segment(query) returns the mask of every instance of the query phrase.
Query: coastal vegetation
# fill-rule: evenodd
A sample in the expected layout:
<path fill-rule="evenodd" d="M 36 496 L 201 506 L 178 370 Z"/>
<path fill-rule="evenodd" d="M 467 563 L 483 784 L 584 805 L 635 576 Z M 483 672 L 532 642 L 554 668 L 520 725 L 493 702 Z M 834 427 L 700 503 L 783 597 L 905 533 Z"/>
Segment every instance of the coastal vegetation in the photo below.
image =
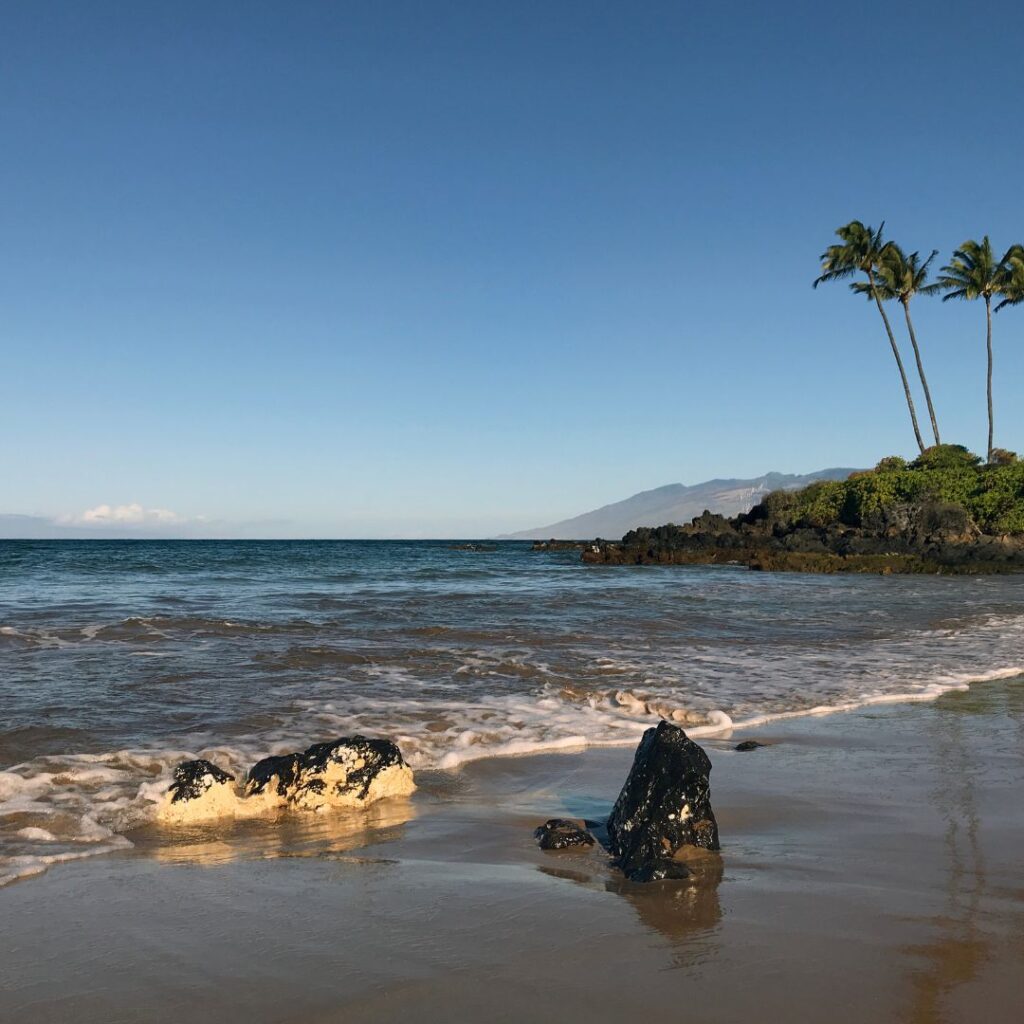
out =
<path fill-rule="evenodd" d="M 983 464 L 980 457 L 955 444 L 931 447 L 911 463 L 896 455 L 883 459 L 873 470 L 855 473 L 843 481 L 820 481 L 798 491 L 775 491 L 765 497 L 760 507 L 780 522 L 823 528 L 834 523 L 860 528 L 895 507 L 919 505 L 923 502 L 961 507 L 983 533 L 998 535 L 1024 534 L 1024 464 L 1013 452 L 994 450 L 990 464 Z"/>
<path fill-rule="evenodd" d="M 882 320 L 899 373 L 919 453 L 927 450 L 920 428 L 912 391 L 892 325 L 885 310 L 885 302 L 898 301 L 903 308 L 906 327 L 927 406 L 935 445 L 941 445 L 939 426 L 919 344 L 910 313 L 910 301 L 917 295 L 942 295 L 943 301 L 983 299 L 986 313 L 987 394 L 988 436 L 986 460 L 991 464 L 997 451 L 994 441 L 993 364 L 992 312 L 1024 302 L 1024 246 L 1015 243 L 998 260 L 987 235 L 980 242 L 970 239 L 962 243 L 934 282 L 928 281 L 930 267 L 939 250 L 922 260 L 918 251 L 907 254 L 897 243 L 884 240 L 884 223 L 877 230 L 856 219 L 835 230 L 840 241 L 828 247 L 821 257 L 821 272 L 814 285 L 853 278 L 862 273 L 865 279 L 851 282 L 850 289 L 874 302 Z"/>
<path fill-rule="evenodd" d="M 760 569 L 832 572 L 999 572 L 1024 570 L 1024 463 L 1012 452 L 993 448 L 988 462 L 958 445 L 935 445 L 910 462 L 898 456 L 886 457 L 872 470 L 853 473 L 847 479 L 818 481 L 800 490 L 774 490 L 748 512 L 730 519 L 707 512 L 683 526 L 669 525 L 630 531 L 617 543 L 596 542 L 583 550 L 583 561 L 619 564 L 671 563 L 678 564 L 733 563 Z"/>

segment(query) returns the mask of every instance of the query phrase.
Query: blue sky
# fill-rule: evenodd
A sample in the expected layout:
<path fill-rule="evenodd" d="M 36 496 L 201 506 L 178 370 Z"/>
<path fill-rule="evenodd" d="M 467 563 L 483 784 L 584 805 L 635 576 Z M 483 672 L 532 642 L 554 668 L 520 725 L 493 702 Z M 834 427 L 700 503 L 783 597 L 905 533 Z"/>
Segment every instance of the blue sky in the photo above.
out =
<path fill-rule="evenodd" d="M 839 286 L 811 291 L 818 258 L 836 226 L 855 217 L 878 223 L 907 249 L 942 250 L 988 232 L 999 249 L 1024 238 L 1018 183 L 1024 152 L 1012 99 L 1021 91 L 1024 12 L 1007 2 L 968 18 L 962 5 L 477 3 L 4 3 L 0 53 L 0 348 L 0 511 L 91 529 L 250 536 L 478 536 L 542 524 L 669 482 L 863 464 L 914 447 L 898 380 L 877 313 Z M 984 448 L 984 312 L 976 305 L 920 300 L 916 318 L 945 439 Z M 1024 449 L 1024 310 L 1007 310 L 996 319 L 996 443 Z"/>

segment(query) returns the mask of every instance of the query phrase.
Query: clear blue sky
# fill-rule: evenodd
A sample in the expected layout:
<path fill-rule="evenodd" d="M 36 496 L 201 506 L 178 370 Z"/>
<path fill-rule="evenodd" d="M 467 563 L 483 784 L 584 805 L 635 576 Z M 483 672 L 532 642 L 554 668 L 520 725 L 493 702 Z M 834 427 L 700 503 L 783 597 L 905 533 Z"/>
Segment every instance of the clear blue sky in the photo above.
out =
<path fill-rule="evenodd" d="M 0 42 L 0 511 L 74 522 L 101 505 L 170 510 L 162 526 L 149 511 L 122 511 L 128 528 L 286 536 L 472 536 L 540 525 L 663 483 L 871 463 L 914 446 L 891 355 L 876 311 L 838 286 L 811 291 L 818 256 L 839 224 L 855 217 L 878 223 L 907 248 L 943 251 L 988 231 L 999 249 L 1024 238 L 1019 184 L 1024 152 L 1017 107 L 1024 76 L 1022 7 L 1003 1 L 976 12 L 963 4 L 386 2 L 382 3 L 90 3 L 3 3 Z M 984 448 L 984 315 L 979 305 L 919 301 L 917 323 L 946 439 Z M 1024 449 L 1024 310 L 1007 310 L 995 322 L 997 444 Z"/>

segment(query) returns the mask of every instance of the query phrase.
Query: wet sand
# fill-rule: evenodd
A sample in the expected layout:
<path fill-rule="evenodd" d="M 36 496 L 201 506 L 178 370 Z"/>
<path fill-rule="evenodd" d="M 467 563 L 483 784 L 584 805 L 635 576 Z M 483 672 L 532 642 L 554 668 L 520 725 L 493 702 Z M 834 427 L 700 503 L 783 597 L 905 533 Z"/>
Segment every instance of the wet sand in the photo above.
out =
<path fill-rule="evenodd" d="M 532 828 L 550 815 L 604 817 L 625 777 L 633 752 L 622 748 L 477 762 L 451 773 L 422 773 L 413 798 L 380 803 L 371 812 L 192 829 L 176 836 L 154 828 L 134 834 L 135 850 L 63 865 L 0 891 L 0 1020 L 16 1022 L 177 1022 L 193 1018 L 227 1022 L 500 1021 L 739 1020 L 861 1022 L 1018 1021 L 1024 1008 L 1024 681 L 985 683 L 927 704 L 873 708 L 820 719 L 794 720 L 720 741 L 702 741 L 713 761 L 712 796 L 723 838 L 723 874 L 719 883 L 628 885 L 609 867 L 603 851 L 544 853 L 533 843 Z M 773 744 L 749 754 L 732 751 L 746 737 Z"/>

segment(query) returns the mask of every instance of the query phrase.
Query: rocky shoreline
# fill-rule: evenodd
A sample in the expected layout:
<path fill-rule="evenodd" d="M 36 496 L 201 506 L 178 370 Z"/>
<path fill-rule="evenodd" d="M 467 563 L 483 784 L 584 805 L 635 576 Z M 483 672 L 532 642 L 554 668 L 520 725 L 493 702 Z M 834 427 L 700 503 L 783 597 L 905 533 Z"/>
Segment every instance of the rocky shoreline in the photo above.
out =
<path fill-rule="evenodd" d="M 634 882 L 706 878 L 708 864 L 720 865 L 718 825 L 710 804 L 710 758 L 678 725 L 664 720 L 646 730 L 635 754 L 633 765 L 607 821 L 551 818 L 533 831 L 540 848 L 549 851 L 585 850 L 599 843 L 626 878 Z M 224 819 L 241 819 L 289 809 L 317 813 L 332 810 L 361 810 L 387 797 L 408 797 L 416 788 L 413 775 L 398 746 L 390 740 L 357 735 L 314 744 L 304 751 L 266 757 L 251 767 L 241 788 L 236 777 L 206 759 L 188 760 L 177 765 L 156 819 L 163 826 L 189 826 Z"/>
<path fill-rule="evenodd" d="M 879 510 L 856 525 L 834 522 L 823 526 L 787 519 L 785 515 L 775 514 L 766 503 L 731 519 L 707 512 L 683 526 L 670 525 L 632 530 L 618 542 L 597 540 L 583 547 L 581 561 L 594 564 L 734 564 L 765 571 L 893 573 L 1004 573 L 1024 570 L 1024 536 L 984 534 L 963 507 L 950 503 L 926 502 L 918 504 L 902 504 Z"/>

